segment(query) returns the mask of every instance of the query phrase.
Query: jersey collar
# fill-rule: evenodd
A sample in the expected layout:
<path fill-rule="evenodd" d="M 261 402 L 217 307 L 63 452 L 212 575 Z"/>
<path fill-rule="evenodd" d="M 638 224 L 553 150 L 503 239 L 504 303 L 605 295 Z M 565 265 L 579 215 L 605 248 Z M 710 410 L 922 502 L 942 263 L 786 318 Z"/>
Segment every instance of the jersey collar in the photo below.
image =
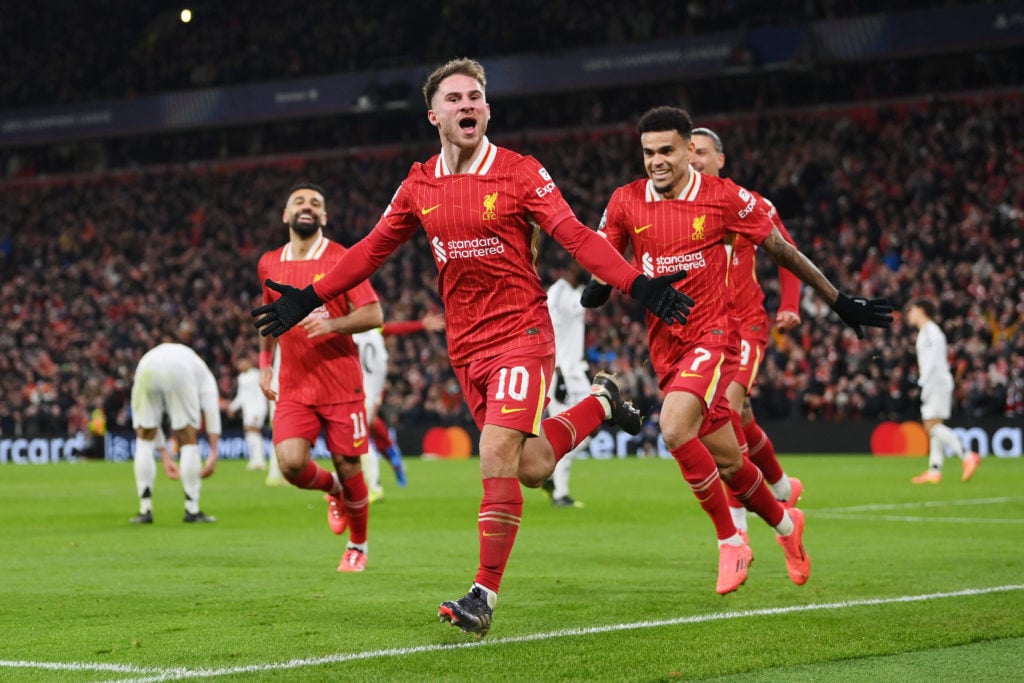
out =
<path fill-rule="evenodd" d="M 293 251 L 291 242 L 287 243 L 282 251 L 280 260 L 283 262 L 303 260 L 318 260 L 326 250 L 329 240 L 321 234 L 308 253 L 305 259 L 300 259 L 295 256 Z"/>
<path fill-rule="evenodd" d="M 673 198 L 666 198 L 654 189 L 653 181 L 648 180 L 645 189 L 646 197 L 646 201 L 650 202 L 655 201 L 662 201 L 668 199 L 676 199 L 684 201 L 694 201 L 700 189 L 702 182 L 702 175 L 690 165 L 690 176 L 688 182 L 681 190 L 678 196 Z"/>
<path fill-rule="evenodd" d="M 480 148 L 469 169 L 468 174 L 486 175 L 492 166 L 497 155 L 497 146 L 489 142 L 488 138 L 484 136 Z M 443 150 L 439 155 L 435 168 L 435 177 L 441 177 L 450 175 L 454 175 L 447 165 Z"/>

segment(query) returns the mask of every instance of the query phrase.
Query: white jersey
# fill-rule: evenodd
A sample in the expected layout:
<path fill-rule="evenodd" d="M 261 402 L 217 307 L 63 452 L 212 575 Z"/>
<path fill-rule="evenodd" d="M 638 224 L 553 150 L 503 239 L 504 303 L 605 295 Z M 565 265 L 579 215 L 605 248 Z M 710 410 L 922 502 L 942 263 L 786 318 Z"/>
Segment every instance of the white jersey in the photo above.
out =
<path fill-rule="evenodd" d="M 560 277 L 547 291 L 548 307 L 554 330 L 555 342 L 555 365 L 561 372 L 567 388 L 567 396 L 564 404 L 552 400 L 553 405 L 548 407 L 553 414 L 559 412 L 585 398 L 590 389 L 590 381 L 587 375 L 587 364 L 584 359 L 585 351 L 585 309 L 579 301 L 585 285 L 574 287 Z M 551 395 L 553 400 L 555 386 L 552 386 Z"/>
<path fill-rule="evenodd" d="M 232 412 L 241 410 L 245 426 L 262 427 L 266 419 L 268 408 L 268 402 L 260 387 L 260 369 L 253 367 L 239 374 L 237 392 L 229 407 Z"/>
<path fill-rule="evenodd" d="M 919 374 L 918 385 L 924 388 L 932 388 L 953 387 L 953 378 L 950 371 L 947 350 L 947 340 L 939 325 L 933 321 L 928 321 L 919 331 L 916 340 L 916 351 Z"/>
<path fill-rule="evenodd" d="M 173 431 L 189 426 L 199 429 L 201 410 L 207 433 L 219 435 L 221 431 L 221 418 L 219 406 L 219 395 L 215 377 L 199 355 L 189 347 L 179 343 L 164 343 L 155 347 L 142 356 L 137 366 L 132 391 L 133 426 L 145 428 L 159 427 L 163 414 L 168 414 Z"/>
<path fill-rule="evenodd" d="M 388 365 L 388 354 L 381 327 L 351 335 L 358 348 L 363 377 L 363 384 L 366 397 L 366 406 L 368 414 L 373 413 L 382 399 L 386 381 Z"/>
<path fill-rule="evenodd" d="M 946 420 L 952 415 L 954 381 L 949 368 L 946 338 L 940 327 L 933 321 L 928 321 L 919 331 L 915 343 L 919 370 L 918 384 L 921 388 L 921 415 L 923 420 Z"/>
<path fill-rule="evenodd" d="M 553 323 L 555 340 L 555 366 L 564 369 L 578 365 L 583 362 L 585 346 L 585 309 L 579 301 L 584 288 L 582 284 L 574 288 L 565 279 L 559 278 L 549 289 L 547 293 L 549 313 Z"/>

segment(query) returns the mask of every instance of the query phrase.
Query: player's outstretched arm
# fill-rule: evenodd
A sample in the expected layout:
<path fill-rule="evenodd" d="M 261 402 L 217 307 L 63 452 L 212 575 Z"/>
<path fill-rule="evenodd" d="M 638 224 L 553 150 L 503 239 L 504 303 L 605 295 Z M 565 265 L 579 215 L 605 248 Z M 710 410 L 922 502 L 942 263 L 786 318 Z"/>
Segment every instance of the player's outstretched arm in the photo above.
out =
<path fill-rule="evenodd" d="M 259 307 L 251 311 L 251 315 L 256 318 L 255 325 L 262 336 L 272 335 L 278 337 L 298 323 L 311 312 L 323 303 L 310 285 L 301 290 L 290 285 L 278 283 L 268 279 L 264 284 L 269 288 L 281 293 L 280 297 L 271 303 Z"/>
<path fill-rule="evenodd" d="M 888 328 L 893 320 L 893 308 L 887 298 L 868 298 L 851 297 L 841 292 L 825 277 L 814 263 L 783 238 L 776 227 L 760 246 L 781 266 L 787 268 L 817 292 L 846 324 L 854 330 L 859 338 L 864 338 L 864 326 Z"/>

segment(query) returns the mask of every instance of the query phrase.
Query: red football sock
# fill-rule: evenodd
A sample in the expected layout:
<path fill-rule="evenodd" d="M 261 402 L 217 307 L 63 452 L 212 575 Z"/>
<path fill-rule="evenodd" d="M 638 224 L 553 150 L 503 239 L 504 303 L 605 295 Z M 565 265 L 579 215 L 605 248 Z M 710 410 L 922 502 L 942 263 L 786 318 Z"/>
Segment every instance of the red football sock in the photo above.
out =
<path fill-rule="evenodd" d="M 726 487 L 725 489 L 728 500 L 729 508 L 745 508 L 743 502 L 738 499 L 735 494 L 730 488 Z"/>
<path fill-rule="evenodd" d="M 354 543 L 365 543 L 367 539 L 369 508 L 368 489 L 363 475 L 361 471 L 342 482 L 345 506 L 349 520 L 349 542 Z"/>
<path fill-rule="evenodd" d="M 763 473 L 768 483 L 775 483 L 782 479 L 784 472 L 777 458 L 773 443 L 754 419 L 743 430 L 749 446 L 749 452 L 750 458 Z"/>
<path fill-rule="evenodd" d="M 542 429 L 554 452 L 556 462 L 579 445 L 583 440 L 598 428 L 605 419 L 605 411 L 604 406 L 595 396 L 589 396 L 579 403 L 563 412 L 548 418 L 542 421 Z"/>
<path fill-rule="evenodd" d="M 475 581 L 496 593 L 499 589 L 503 574 L 513 547 L 522 516 L 523 500 L 522 492 L 517 478 L 484 478 L 483 483 L 484 492 L 478 519 L 478 527 L 480 554 L 480 562 Z"/>
<path fill-rule="evenodd" d="M 749 452 L 749 444 L 742 426 L 742 419 L 739 413 L 734 410 L 730 411 L 730 422 L 740 449 L 742 456 L 747 457 Z"/>
<path fill-rule="evenodd" d="M 370 436 L 375 446 L 379 452 L 383 453 L 393 446 L 393 442 L 389 434 L 388 427 L 384 420 L 378 415 L 371 423 L 369 427 Z"/>
<path fill-rule="evenodd" d="M 290 483 L 301 489 L 320 490 L 330 493 L 334 486 L 334 479 L 331 473 L 317 465 L 314 461 L 310 460 L 301 473 L 293 478 L 288 477 L 288 474 L 283 474 Z"/>
<path fill-rule="evenodd" d="M 737 531 L 729 511 L 728 500 L 722 486 L 717 467 L 710 453 L 698 438 L 694 438 L 672 451 L 685 479 L 702 507 L 712 520 L 719 541 L 732 537 Z"/>
<path fill-rule="evenodd" d="M 747 509 L 757 514 L 773 528 L 779 525 L 785 513 L 783 508 L 776 499 L 767 485 L 761 472 L 746 456 L 743 460 L 743 467 L 725 484 L 732 490 Z"/>

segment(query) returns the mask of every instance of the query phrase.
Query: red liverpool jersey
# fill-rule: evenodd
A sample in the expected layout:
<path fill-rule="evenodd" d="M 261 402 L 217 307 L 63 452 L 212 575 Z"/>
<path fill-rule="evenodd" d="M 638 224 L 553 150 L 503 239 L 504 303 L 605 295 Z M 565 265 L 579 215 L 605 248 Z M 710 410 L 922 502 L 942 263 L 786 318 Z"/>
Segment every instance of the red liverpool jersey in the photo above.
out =
<path fill-rule="evenodd" d="M 425 230 L 438 271 L 437 287 L 444 303 L 450 360 L 455 366 L 520 348 L 545 345 L 553 349 L 553 333 L 544 293 L 536 268 L 537 247 L 541 229 L 555 239 L 589 270 L 617 288 L 628 292 L 639 273 L 613 250 L 604 239 L 580 223 L 544 168 L 534 159 L 494 145 L 485 138 L 466 173 L 452 174 L 442 154 L 413 166 L 378 223 L 314 289 L 320 299 L 330 299 L 351 284 L 369 276 L 398 246 L 408 241 L 421 226 Z"/>
<path fill-rule="evenodd" d="M 600 226 L 612 245 L 622 253 L 631 244 L 635 264 L 646 275 L 653 278 L 686 269 L 688 276 L 675 285 L 694 299 L 695 303 L 686 325 L 668 325 L 652 314 L 647 314 L 648 338 L 653 368 L 660 373 L 667 370 L 678 360 L 678 344 L 680 339 L 687 347 L 704 339 L 722 342 L 729 328 L 730 297 L 726 284 L 728 258 L 725 242 L 728 233 L 735 233 L 759 245 L 769 234 L 773 227 L 765 205 L 749 191 L 726 179 L 701 174 L 691 168 L 689 181 L 677 199 L 666 199 L 655 191 L 650 181 L 641 179 L 619 188 L 613 193 Z"/>
<path fill-rule="evenodd" d="M 740 320 L 744 335 L 767 340 L 770 326 L 768 315 L 764 308 L 764 292 L 757 278 L 756 267 L 756 245 L 748 239 L 737 236 L 732 242 L 728 281 L 732 297 L 733 313 Z M 798 311 L 800 282 L 796 275 L 785 269 L 780 268 L 779 274 L 781 299 L 780 310 Z M 757 192 L 749 192 L 764 205 L 773 224 L 787 241 L 793 244 L 793 240 L 784 225 L 774 205 Z"/>
<path fill-rule="evenodd" d="M 297 325 L 279 338 L 281 353 L 279 400 L 291 400 L 306 405 L 320 405 L 363 400 L 362 372 L 357 348 L 351 335 L 330 334 L 310 339 L 302 325 Z M 304 260 L 294 260 L 290 244 L 263 254 L 257 267 L 261 284 L 268 279 L 303 289 L 322 277 L 346 252 L 345 247 L 322 236 Z M 353 309 L 375 302 L 378 298 L 369 282 L 365 281 L 308 314 L 313 317 L 335 318 L 346 315 Z M 270 303 L 281 295 L 263 285 L 263 303 Z"/>
<path fill-rule="evenodd" d="M 537 247 L 540 229 L 550 230 L 573 213 L 540 162 L 485 141 L 469 173 L 451 174 L 441 154 L 413 166 L 376 229 L 397 233 L 403 242 L 422 226 L 426 233 L 438 271 L 437 287 L 444 303 L 450 360 L 455 366 L 522 347 L 553 344 L 553 331 L 546 303 L 546 296 L 536 269 Z"/>

